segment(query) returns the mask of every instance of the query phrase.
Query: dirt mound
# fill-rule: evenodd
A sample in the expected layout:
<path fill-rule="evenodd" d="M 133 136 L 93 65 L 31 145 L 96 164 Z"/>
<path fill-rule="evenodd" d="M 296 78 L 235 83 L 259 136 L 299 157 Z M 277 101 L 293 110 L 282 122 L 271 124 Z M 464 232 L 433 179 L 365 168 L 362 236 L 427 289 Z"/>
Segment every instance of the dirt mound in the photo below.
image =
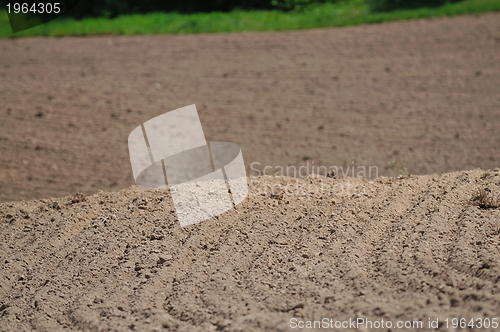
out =
<path fill-rule="evenodd" d="M 61 331 L 66 330 L 115 331 L 290 331 L 293 318 L 303 321 L 327 318 L 339 321 L 360 318 L 390 321 L 422 321 L 425 327 L 429 319 L 500 317 L 500 222 L 500 208 L 481 206 L 480 200 L 495 200 L 500 186 L 500 168 L 488 171 L 478 170 L 437 175 L 375 179 L 310 177 L 301 179 L 263 177 L 252 180 L 250 195 L 242 204 L 218 217 L 180 229 L 168 191 L 145 190 L 136 186 L 119 192 L 100 192 L 91 196 L 75 195 L 62 198 L 0 204 L 0 261 L 0 325 L 3 331 Z M 357 188 L 333 192 L 330 188 Z M 369 331 L 365 325 L 357 330 Z"/>

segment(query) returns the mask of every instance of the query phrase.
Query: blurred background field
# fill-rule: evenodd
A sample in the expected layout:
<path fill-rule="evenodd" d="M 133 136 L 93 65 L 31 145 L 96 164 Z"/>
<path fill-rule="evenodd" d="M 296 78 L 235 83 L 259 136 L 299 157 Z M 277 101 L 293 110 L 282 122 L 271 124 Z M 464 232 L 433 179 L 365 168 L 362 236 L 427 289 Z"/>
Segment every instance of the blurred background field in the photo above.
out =
<path fill-rule="evenodd" d="M 129 0 L 119 1 L 110 0 L 104 1 L 91 0 L 81 2 L 66 15 L 48 23 L 13 34 L 5 11 L 0 11 L 0 37 L 45 36 L 76 36 L 109 34 L 130 35 L 153 34 L 181 34 L 226 32 L 294 30 L 375 23 L 390 21 L 478 13 L 492 11 L 500 11 L 500 0 L 473 0 L 457 1 L 435 0 L 295 0 L 245 0 L 233 1 L 223 0 L 204 2 L 192 0 L 163 2 L 155 0 L 142 1 L 139 6 L 136 1 Z"/>

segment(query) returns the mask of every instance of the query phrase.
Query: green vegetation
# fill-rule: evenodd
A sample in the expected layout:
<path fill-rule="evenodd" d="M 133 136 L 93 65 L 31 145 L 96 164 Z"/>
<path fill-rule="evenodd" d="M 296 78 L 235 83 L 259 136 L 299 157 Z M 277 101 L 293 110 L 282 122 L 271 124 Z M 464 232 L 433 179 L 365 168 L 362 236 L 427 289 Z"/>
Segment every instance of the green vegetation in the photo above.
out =
<path fill-rule="evenodd" d="M 81 18 L 88 17 L 101 17 L 112 18 L 123 15 L 130 14 L 141 14 L 155 12 L 172 12 L 176 11 L 184 14 L 200 12 L 227 12 L 235 10 L 266 10 L 277 9 L 286 11 L 303 8 L 312 4 L 329 3 L 335 3 L 346 0 L 213 0 L 209 1 L 203 0 L 141 0 L 140 2 L 136 0 L 86 0 L 81 2 L 70 13 L 71 17 Z M 400 0 L 369 0 L 375 2 L 398 1 Z M 429 1 L 433 2 L 446 0 L 409 0 L 412 1 Z"/>
<path fill-rule="evenodd" d="M 458 2 L 462 0 L 367 0 L 372 10 L 378 12 L 400 10 L 407 9 L 411 9 L 425 7 L 436 7 L 441 6 L 448 3 Z"/>
<path fill-rule="evenodd" d="M 249 11 L 235 10 L 227 13 L 219 12 L 187 14 L 171 13 L 156 13 L 125 15 L 111 19 L 103 18 L 86 18 L 78 20 L 60 18 L 45 24 L 14 34 L 11 31 L 6 12 L 0 12 L 0 37 L 37 36 L 72 36 L 114 34 L 132 35 L 137 34 L 178 34 L 253 31 L 269 31 L 290 30 L 351 25 L 432 17 L 437 17 L 493 11 L 500 11 L 500 0 L 467 0 L 455 3 L 448 3 L 440 7 L 426 8 L 386 12 L 374 12 L 369 0 L 353 0 L 309 5 L 304 8 L 287 12 L 276 10 L 259 10 Z"/>
<path fill-rule="evenodd" d="M 387 164 L 391 166 L 392 166 L 394 171 L 397 171 L 398 175 L 398 177 L 403 178 L 401 177 L 406 177 L 410 175 L 408 169 L 394 160 L 393 160 Z"/>

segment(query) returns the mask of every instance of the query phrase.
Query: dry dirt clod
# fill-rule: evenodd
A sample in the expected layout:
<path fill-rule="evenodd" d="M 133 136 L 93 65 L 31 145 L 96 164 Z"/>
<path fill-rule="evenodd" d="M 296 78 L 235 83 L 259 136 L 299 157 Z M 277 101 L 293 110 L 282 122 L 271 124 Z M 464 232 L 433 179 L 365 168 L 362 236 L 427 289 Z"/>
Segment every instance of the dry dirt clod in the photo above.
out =
<path fill-rule="evenodd" d="M 473 196 L 472 203 L 472 205 L 474 205 L 478 206 L 483 209 L 495 209 L 500 207 L 500 198 L 495 198 L 491 192 L 492 191 L 487 188 L 481 188 L 474 198 Z"/>
<path fill-rule="evenodd" d="M 326 177 L 331 178 L 335 178 L 336 176 L 336 172 L 333 170 L 329 172 L 326 174 Z"/>
<path fill-rule="evenodd" d="M 75 193 L 71 199 L 70 202 L 70 204 L 80 203 L 85 201 L 86 199 L 85 195 L 84 195 L 81 193 Z"/>

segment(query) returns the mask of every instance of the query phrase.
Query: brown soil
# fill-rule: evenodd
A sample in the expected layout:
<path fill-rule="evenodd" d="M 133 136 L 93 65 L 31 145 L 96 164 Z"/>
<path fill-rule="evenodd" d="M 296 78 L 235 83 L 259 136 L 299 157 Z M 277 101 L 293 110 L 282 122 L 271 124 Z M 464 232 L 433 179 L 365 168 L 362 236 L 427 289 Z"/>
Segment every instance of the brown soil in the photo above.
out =
<path fill-rule="evenodd" d="M 0 39 L 0 201 L 57 197 L 78 192 L 91 194 L 99 190 L 116 190 L 128 188 L 133 182 L 126 141 L 129 133 L 139 124 L 165 112 L 191 104 L 197 105 L 208 141 L 225 141 L 237 143 L 241 147 L 249 173 L 252 162 L 259 169 L 269 166 L 305 165 L 307 160 L 321 166 L 378 166 L 380 175 L 392 175 L 387 165 L 393 158 L 408 168 L 411 174 L 428 174 L 500 166 L 500 12 L 478 15 L 342 28 L 291 32 L 164 36 Z"/>
<path fill-rule="evenodd" d="M 0 331 L 294 331 L 289 319 L 342 321 L 360 317 L 380 321 L 423 320 L 426 332 L 428 319 L 475 318 L 500 318 L 500 167 L 500 94 L 500 12 L 481 15 L 296 32 L 174 36 L 63 38 L 35 38 L 0 40 L 0 197 L 0 275 Z M 218 217 L 181 229 L 168 192 L 135 188 L 128 158 L 127 135 L 139 124 L 159 114 L 196 103 L 208 141 L 226 141 L 240 144 L 248 169 L 253 161 L 261 166 L 302 166 L 308 162 L 328 166 L 379 166 L 381 176 L 393 174 L 387 163 L 394 158 L 413 174 L 460 172 L 374 179 L 311 177 L 300 179 L 268 177 L 252 178 L 250 195 L 242 204 Z M 455 331 L 442 324 L 440 331 Z"/>
<path fill-rule="evenodd" d="M 136 187 L 113 193 L 103 192 L 87 197 L 80 195 L 26 202 L 0 204 L 1 281 L 0 296 L 0 325 L 2 331 L 55 331 L 72 330 L 95 331 L 293 331 L 289 320 L 294 317 L 303 320 L 323 319 L 346 320 L 360 317 L 372 320 L 423 321 L 456 317 L 470 319 L 500 317 L 500 266 L 499 262 L 500 230 L 500 209 L 482 209 L 473 200 L 481 189 L 498 193 L 500 186 L 500 168 L 487 172 L 479 170 L 452 173 L 439 176 L 416 176 L 408 178 L 351 179 L 333 179 L 322 177 L 297 180 L 299 187 L 316 188 L 323 186 L 357 186 L 357 190 L 329 194 L 318 190 L 301 193 L 291 188 L 281 195 L 272 195 L 269 185 L 277 189 L 295 179 L 266 177 L 255 179 L 250 196 L 232 211 L 194 226 L 180 227 L 167 191 L 146 190 Z"/>

